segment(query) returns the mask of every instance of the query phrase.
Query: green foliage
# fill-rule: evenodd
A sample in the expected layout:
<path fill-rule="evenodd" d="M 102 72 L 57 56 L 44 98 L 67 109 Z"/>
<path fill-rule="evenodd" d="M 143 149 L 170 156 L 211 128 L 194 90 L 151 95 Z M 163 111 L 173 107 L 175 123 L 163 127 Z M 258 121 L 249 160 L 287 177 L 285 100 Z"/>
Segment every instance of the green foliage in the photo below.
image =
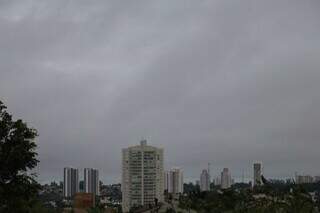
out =
<path fill-rule="evenodd" d="M 167 208 L 166 211 L 166 213 L 176 213 L 176 211 L 172 208 Z"/>
<path fill-rule="evenodd" d="M 291 184 L 277 188 L 275 185 L 267 183 L 263 186 L 255 188 L 254 190 L 250 189 L 241 189 L 215 190 L 208 192 L 199 192 L 197 191 L 190 193 L 186 196 L 181 197 L 179 201 L 179 207 L 188 210 L 192 209 L 199 213 L 207 213 L 211 212 L 222 213 L 293 213 L 312 213 L 319 212 L 316 210 L 317 202 L 313 202 L 310 194 L 300 185 Z"/>
<path fill-rule="evenodd" d="M 89 213 L 102 213 L 105 211 L 103 209 L 96 207 L 92 208 L 91 208 L 86 211 Z"/>
<path fill-rule="evenodd" d="M 32 169 L 37 165 L 38 161 L 36 158 L 37 154 L 35 151 L 36 147 L 34 140 L 37 135 L 36 130 L 27 127 L 27 124 L 20 120 L 13 120 L 11 115 L 6 111 L 6 108 L 0 100 L 0 199 L 0 212 L 31 212 L 31 210 L 36 203 L 34 199 L 37 194 L 39 187 L 38 183 L 34 180 L 35 176 L 34 174 L 28 174 L 28 171 Z"/>

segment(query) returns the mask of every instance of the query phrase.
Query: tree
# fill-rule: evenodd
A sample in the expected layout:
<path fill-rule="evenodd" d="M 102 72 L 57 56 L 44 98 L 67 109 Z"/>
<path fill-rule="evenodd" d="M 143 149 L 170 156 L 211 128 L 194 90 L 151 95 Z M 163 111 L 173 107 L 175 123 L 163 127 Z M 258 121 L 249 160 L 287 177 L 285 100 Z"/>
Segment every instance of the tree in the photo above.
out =
<path fill-rule="evenodd" d="M 310 194 L 302 187 L 298 185 L 292 188 L 292 192 L 285 197 L 285 203 L 284 208 L 286 213 L 311 213 L 314 211 L 315 207 L 315 205 Z"/>
<path fill-rule="evenodd" d="M 36 130 L 28 127 L 26 123 L 21 120 L 13 120 L 12 116 L 6 111 L 6 107 L 0 100 L 0 199 L 0 212 L 29 212 L 36 203 L 35 199 L 40 185 L 35 180 L 35 174 L 30 174 L 30 170 L 36 167 L 38 160 L 36 159 L 37 155 L 36 150 L 35 152 L 36 146 L 34 140 L 37 134 Z"/>

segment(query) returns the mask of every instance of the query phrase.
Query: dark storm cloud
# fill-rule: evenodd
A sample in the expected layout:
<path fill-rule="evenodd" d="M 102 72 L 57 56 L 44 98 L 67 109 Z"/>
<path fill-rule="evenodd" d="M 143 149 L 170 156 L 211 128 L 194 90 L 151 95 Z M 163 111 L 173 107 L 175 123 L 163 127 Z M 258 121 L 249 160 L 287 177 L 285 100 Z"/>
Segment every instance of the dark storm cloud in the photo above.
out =
<path fill-rule="evenodd" d="M 318 151 L 320 147 L 319 81 L 320 77 L 320 21 L 318 1 L 163 1 L 159 2 L 141 1 L 130 2 L 110 1 L 1 1 L 0 9 L 0 96 L 15 116 L 26 120 L 40 132 L 38 140 L 40 164 L 38 170 L 41 180 L 60 179 L 63 166 L 96 167 L 102 171 L 104 181 L 120 181 L 121 148 L 138 143 L 143 136 L 152 144 L 165 148 L 166 167 L 179 166 L 184 168 L 187 178 L 197 178 L 201 168 L 211 161 L 215 176 L 222 167 L 230 167 L 235 176 L 240 176 L 244 170 L 247 176 L 251 177 L 251 163 L 256 160 L 264 161 L 267 176 L 287 177 L 298 171 L 314 174 L 320 173 Z"/>

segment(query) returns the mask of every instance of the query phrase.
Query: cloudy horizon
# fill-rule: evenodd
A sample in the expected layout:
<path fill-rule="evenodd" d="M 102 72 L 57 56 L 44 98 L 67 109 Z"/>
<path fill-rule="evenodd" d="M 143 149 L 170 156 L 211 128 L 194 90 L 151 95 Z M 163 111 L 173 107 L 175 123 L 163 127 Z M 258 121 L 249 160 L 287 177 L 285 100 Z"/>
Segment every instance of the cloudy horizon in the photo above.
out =
<path fill-rule="evenodd" d="M 63 167 L 70 166 L 81 168 L 92 167 L 100 169 L 101 179 L 107 183 L 121 182 L 121 149 L 138 143 L 142 138 L 146 138 L 149 144 L 165 148 L 165 169 L 176 166 L 183 168 L 187 180 L 198 179 L 201 171 L 211 162 L 212 176 L 219 175 L 223 167 L 229 167 L 232 174 L 239 179 L 244 172 L 246 178 L 252 177 L 252 162 L 262 160 L 266 177 L 293 177 L 295 172 L 320 176 L 319 156 L 320 142 L 320 69 L 320 2 L 316 0 L 300 1 L 296 0 L 230 1 L 219 0 L 209 1 L 75 1 L 28 1 L 0 1 L 0 98 L 16 118 L 21 118 L 40 132 L 37 139 L 40 164 L 37 169 L 40 181 L 62 180 Z"/>

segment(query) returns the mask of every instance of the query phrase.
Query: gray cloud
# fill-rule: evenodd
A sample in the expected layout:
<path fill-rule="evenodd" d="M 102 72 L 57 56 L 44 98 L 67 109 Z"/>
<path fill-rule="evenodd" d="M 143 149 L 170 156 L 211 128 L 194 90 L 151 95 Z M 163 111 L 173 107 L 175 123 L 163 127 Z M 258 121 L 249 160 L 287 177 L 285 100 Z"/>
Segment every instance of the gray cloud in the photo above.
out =
<path fill-rule="evenodd" d="M 137 2 L 97 1 L 1 1 L 0 9 L 0 96 L 14 115 L 27 121 L 38 130 L 40 135 L 38 139 L 40 164 L 38 170 L 40 180 L 61 179 L 62 168 L 66 166 L 87 167 L 98 167 L 101 171 L 106 182 L 120 181 L 121 148 L 138 143 L 141 137 L 146 137 L 151 144 L 165 148 L 166 167 L 181 166 L 189 179 L 197 178 L 200 171 L 210 160 L 215 175 L 224 167 L 230 167 L 234 175 L 240 177 L 243 171 L 251 177 L 251 163 L 256 160 L 264 161 L 266 175 L 272 177 L 287 177 L 298 171 L 314 174 L 319 174 L 320 116 L 318 112 L 320 104 L 319 90 L 320 20 L 319 14 L 320 4 L 317 0 L 303 1 L 217 1 L 163 1 L 159 2 L 141 1 Z"/>

